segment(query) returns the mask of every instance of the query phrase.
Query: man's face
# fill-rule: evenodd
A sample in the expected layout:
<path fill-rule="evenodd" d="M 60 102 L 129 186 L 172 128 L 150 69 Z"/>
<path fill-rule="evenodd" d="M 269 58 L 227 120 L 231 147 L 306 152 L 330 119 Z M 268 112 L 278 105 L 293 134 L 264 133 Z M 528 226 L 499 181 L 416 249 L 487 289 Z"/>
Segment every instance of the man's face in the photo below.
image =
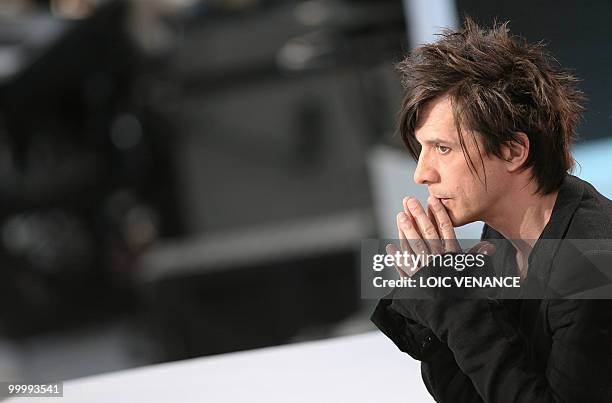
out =
<path fill-rule="evenodd" d="M 430 195 L 439 198 L 447 209 L 454 226 L 459 226 L 478 220 L 486 221 L 486 217 L 495 213 L 495 208 L 504 193 L 504 184 L 509 179 L 503 161 L 495 156 L 487 156 L 479 139 L 467 130 L 462 130 L 466 148 L 478 172 L 480 179 L 470 169 L 461 147 L 453 116 L 451 103 L 447 95 L 430 101 L 419 113 L 418 127 L 415 132 L 416 138 L 422 147 L 414 177 L 415 182 L 428 185 Z M 478 146 L 482 154 L 482 165 L 478 150 Z M 486 171 L 487 186 L 483 183 Z"/>

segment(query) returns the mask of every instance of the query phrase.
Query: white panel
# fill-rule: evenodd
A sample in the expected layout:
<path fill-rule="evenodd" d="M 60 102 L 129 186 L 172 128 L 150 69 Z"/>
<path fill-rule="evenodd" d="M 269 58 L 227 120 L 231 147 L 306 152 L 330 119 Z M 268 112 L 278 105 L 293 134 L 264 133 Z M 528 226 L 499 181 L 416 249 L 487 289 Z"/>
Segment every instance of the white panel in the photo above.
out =
<path fill-rule="evenodd" d="M 409 36 L 409 43 L 413 49 L 421 44 L 432 42 L 436 39 L 435 34 L 439 33 L 442 28 L 457 28 L 457 12 L 454 0 L 404 0 L 403 2 Z"/>
<path fill-rule="evenodd" d="M 350 403 L 369 402 L 406 403 L 433 402 L 421 379 L 419 362 L 400 352 L 395 345 L 380 332 L 374 331 L 360 335 L 222 355 L 157 365 L 65 382 L 63 398 L 53 398 L 52 402 L 65 403 L 132 403 L 136 402 L 159 403 L 200 403 L 204 402 L 225 403 L 247 402 L 254 403 Z M 13 403 L 23 403 L 23 398 L 14 398 L 6 401 Z M 27 401 L 49 401 L 48 398 L 32 398 Z"/>

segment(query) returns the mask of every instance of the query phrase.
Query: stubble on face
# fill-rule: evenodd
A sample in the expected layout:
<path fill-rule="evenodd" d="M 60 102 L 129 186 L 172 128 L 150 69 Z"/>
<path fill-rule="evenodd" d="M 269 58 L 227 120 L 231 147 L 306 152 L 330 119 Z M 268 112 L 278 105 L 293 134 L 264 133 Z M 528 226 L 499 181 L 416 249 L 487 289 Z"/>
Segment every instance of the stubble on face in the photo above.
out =
<path fill-rule="evenodd" d="M 423 158 L 419 157 L 420 175 L 415 174 L 415 182 L 427 184 L 430 195 L 439 198 L 446 208 L 455 227 L 483 219 L 493 207 L 498 191 L 503 185 L 503 176 L 499 170 L 503 168 L 499 163 L 499 157 L 484 155 L 484 148 L 478 134 L 462 127 L 462 136 L 464 140 L 465 152 L 460 145 L 459 133 L 456 126 L 451 101 L 447 95 L 433 100 L 424 106 L 420 114 L 420 121 L 415 134 L 422 147 Z M 438 149 L 440 144 L 449 146 L 451 150 L 443 156 Z M 468 155 L 474 165 L 468 162 Z"/>

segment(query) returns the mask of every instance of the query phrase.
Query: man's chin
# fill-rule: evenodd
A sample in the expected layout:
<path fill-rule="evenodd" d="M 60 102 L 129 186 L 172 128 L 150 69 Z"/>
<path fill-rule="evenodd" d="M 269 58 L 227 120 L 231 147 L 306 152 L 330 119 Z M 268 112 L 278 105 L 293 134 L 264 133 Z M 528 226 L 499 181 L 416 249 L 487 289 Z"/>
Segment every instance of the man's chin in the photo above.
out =
<path fill-rule="evenodd" d="M 460 216 L 455 214 L 449 210 L 448 213 L 454 228 L 469 224 L 473 222 L 478 221 L 477 219 L 472 219 L 471 217 L 467 216 Z"/>

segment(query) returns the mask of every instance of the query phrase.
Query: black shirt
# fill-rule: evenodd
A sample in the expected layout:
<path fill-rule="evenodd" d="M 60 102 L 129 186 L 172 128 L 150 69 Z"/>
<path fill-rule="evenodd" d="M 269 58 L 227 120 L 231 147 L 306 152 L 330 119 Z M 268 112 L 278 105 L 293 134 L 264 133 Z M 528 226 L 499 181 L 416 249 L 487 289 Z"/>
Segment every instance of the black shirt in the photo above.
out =
<path fill-rule="evenodd" d="M 429 391 L 438 402 L 612 402 L 612 299 L 610 291 L 600 294 L 599 299 L 557 298 L 555 292 L 541 299 L 518 294 L 518 299 L 469 299 L 437 298 L 433 300 L 400 299 L 397 289 L 378 303 L 371 319 L 402 351 L 422 362 L 422 376 Z M 530 254 L 528 275 L 521 285 L 521 290 L 548 290 L 559 291 L 559 284 L 575 285 L 585 279 L 594 257 L 607 272 L 607 283 L 612 279 L 612 249 L 609 245 L 612 238 L 612 201 L 599 194 L 590 184 L 568 174 L 559 191 L 550 219 Z M 555 239 L 599 239 L 603 242 L 586 241 L 578 256 L 570 256 L 555 247 Z M 485 224 L 482 240 L 502 240 L 502 235 Z M 495 252 L 494 259 L 513 259 L 513 252 L 503 248 Z"/>

